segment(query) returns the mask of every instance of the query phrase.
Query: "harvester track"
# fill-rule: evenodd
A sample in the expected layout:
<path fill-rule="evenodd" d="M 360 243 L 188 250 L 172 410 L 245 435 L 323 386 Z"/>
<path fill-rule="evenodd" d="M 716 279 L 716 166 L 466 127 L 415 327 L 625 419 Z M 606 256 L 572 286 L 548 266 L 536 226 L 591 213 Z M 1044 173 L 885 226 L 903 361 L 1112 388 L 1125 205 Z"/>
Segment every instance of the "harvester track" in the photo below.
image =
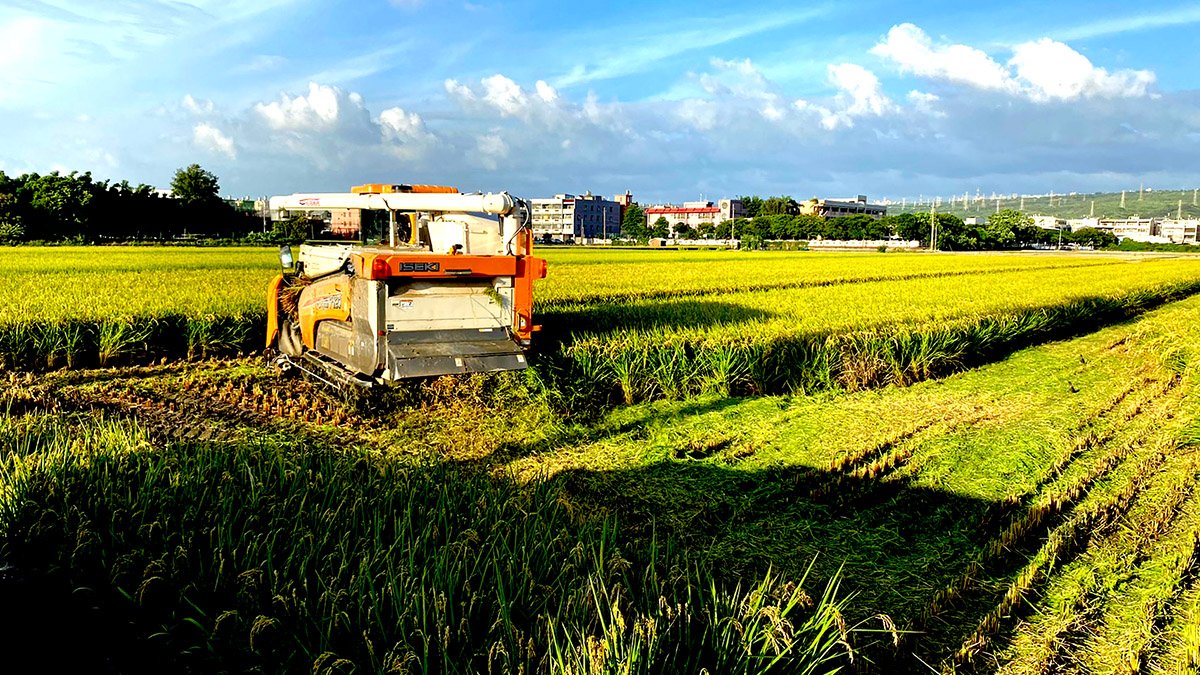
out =
<path fill-rule="evenodd" d="M 95 414 L 134 420 L 155 440 L 233 442 L 255 433 L 276 432 L 328 444 L 366 443 L 362 433 L 370 426 L 343 403 L 331 398 L 305 381 L 294 379 L 283 380 L 264 373 L 246 372 L 246 364 L 235 362 L 206 363 L 199 377 L 194 376 L 196 363 L 185 369 L 172 364 L 131 368 L 65 372 L 46 375 L 12 375 L 6 401 L 10 414 L 35 413 Z"/>

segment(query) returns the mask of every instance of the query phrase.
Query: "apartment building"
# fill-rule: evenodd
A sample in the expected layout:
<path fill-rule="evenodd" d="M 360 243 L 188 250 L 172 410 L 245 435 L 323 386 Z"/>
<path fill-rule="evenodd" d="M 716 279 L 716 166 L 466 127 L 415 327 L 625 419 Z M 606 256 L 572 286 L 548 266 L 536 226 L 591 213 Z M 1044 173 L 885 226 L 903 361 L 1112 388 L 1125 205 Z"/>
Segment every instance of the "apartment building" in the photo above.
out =
<path fill-rule="evenodd" d="M 1192 219 L 1185 220 L 1175 219 L 1163 219 L 1159 225 L 1159 234 L 1167 239 L 1172 243 L 1181 244 L 1198 244 L 1197 233 L 1200 220 Z"/>
<path fill-rule="evenodd" d="M 535 238 L 545 241 L 566 242 L 578 242 L 609 237 L 620 233 L 622 218 L 622 208 L 619 202 L 594 195 L 590 191 L 582 195 L 558 194 L 551 198 L 532 199 L 532 228 Z"/>

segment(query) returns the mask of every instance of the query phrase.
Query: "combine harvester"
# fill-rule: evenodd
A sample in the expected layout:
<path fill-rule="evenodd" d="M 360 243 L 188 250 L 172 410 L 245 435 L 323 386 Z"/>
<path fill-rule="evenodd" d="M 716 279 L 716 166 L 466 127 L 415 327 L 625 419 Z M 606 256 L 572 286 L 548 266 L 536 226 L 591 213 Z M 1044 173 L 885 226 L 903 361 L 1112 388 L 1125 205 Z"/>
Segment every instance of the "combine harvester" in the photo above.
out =
<path fill-rule="evenodd" d="M 525 353 L 538 326 L 533 324 L 533 282 L 546 276 L 546 261 L 532 256 L 529 204 L 506 194 L 461 194 L 451 187 L 372 184 L 354 187 L 349 193 L 318 193 L 271 197 L 268 207 L 274 212 L 358 209 L 360 224 L 351 230 L 355 239 L 305 242 L 294 261 L 289 247 L 280 248 L 284 271 L 270 282 L 267 295 L 267 349 L 284 369 L 297 368 L 336 387 L 385 385 L 416 377 L 524 369 L 527 365 Z"/>

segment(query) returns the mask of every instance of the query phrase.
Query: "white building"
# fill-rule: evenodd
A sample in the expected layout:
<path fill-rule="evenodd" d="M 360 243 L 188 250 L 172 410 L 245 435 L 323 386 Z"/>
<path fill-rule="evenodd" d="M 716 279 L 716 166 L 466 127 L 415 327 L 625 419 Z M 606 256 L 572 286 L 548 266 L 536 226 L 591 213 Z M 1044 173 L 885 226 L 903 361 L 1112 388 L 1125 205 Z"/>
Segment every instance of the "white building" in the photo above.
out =
<path fill-rule="evenodd" d="M 837 217 L 862 214 L 879 220 L 887 214 L 887 205 L 868 203 L 866 195 L 859 195 L 855 198 L 841 200 L 812 198 L 800 204 L 801 214 L 816 215 L 826 219 Z"/>
<path fill-rule="evenodd" d="M 1110 232 L 1119 239 L 1128 239 L 1134 241 L 1153 243 L 1167 243 L 1167 240 L 1159 235 L 1156 219 L 1152 218 L 1140 218 L 1112 219 L 1098 219 L 1097 229 Z"/>
<path fill-rule="evenodd" d="M 1043 215 L 1031 215 L 1034 225 L 1040 228 L 1050 230 L 1057 230 L 1065 228 L 1069 225 L 1066 219 Z"/>
<path fill-rule="evenodd" d="M 621 233 L 621 206 L 618 202 L 595 196 L 589 192 L 583 195 L 559 194 L 552 198 L 532 199 L 532 228 L 535 238 L 551 241 L 566 242 L 580 242 L 590 239 L 598 239 Z"/>
<path fill-rule="evenodd" d="M 674 228 L 680 222 L 694 229 L 703 223 L 717 224 L 726 220 L 745 217 L 745 211 L 742 202 L 737 199 L 721 199 L 715 204 L 709 201 L 698 201 L 684 202 L 682 206 L 666 205 L 650 207 L 644 210 L 647 227 L 652 227 L 661 216 L 666 219 L 670 228 Z"/>
<path fill-rule="evenodd" d="M 1072 232 L 1082 229 L 1088 228 L 1099 229 L 1099 218 L 1085 218 L 1069 219 L 1065 222 Z"/>
<path fill-rule="evenodd" d="M 1192 219 L 1185 220 L 1175 219 L 1163 219 L 1159 225 L 1159 234 L 1167 239 L 1172 243 L 1179 244 L 1197 244 L 1197 232 L 1200 225 L 1200 220 Z"/>

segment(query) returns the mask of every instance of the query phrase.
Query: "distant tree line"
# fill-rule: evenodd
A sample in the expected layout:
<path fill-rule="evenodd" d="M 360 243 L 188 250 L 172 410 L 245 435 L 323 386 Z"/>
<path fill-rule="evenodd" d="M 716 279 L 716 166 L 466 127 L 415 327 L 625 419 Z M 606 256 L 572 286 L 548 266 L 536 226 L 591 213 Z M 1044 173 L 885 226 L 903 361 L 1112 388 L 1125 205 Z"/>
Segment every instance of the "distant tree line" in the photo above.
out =
<path fill-rule="evenodd" d="M 149 184 L 132 185 L 127 181 L 94 180 L 89 172 L 62 174 L 56 171 L 48 174 L 27 173 L 13 178 L 0 171 L 0 243 L 14 244 L 32 241 L 94 243 L 111 241 L 167 240 L 185 237 L 238 239 L 261 227 L 260 219 L 237 211 L 219 197 L 219 186 L 216 176 L 194 164 L 178 170 L 172 182 L 173 198 L 159 196 Z"/>
<path fill-rule="evenodd" d="M 985 222 L 969 225 L 961 218 L 952 214 L 908 213 L 885 216 L 879 219 L 860 214 L 828 218 L 800 213 L 800 203 L 788 196 L 763 197 L 742 195 L 741 201 L 748 217 L 714 223 L 701 223 L 696 228 L 683 223 L 672 223 L 662 216 L 647 226 L 644 210 L 635 204 L 626 210 L 622 233 L 626 237 L 641 240 L 652 238 L 711 239 L 737 238 L 752 247 L 764 240 L 882 240 L 894 237 L 904 240 L 921 242 L 924 247 L 929 246 L 932 222 L 936 220 L 938 248 L 942 250 L 983 250 L 1016 249 L 1063 244 L 1103 248 L 1117 245 L 1117 239 L 1110 233 L 1088 227 L 1075 232 L 1043 229 L 1035 225 L 1032 218 L 1016 210 L 1006 209 L 989 215 Z"/>

